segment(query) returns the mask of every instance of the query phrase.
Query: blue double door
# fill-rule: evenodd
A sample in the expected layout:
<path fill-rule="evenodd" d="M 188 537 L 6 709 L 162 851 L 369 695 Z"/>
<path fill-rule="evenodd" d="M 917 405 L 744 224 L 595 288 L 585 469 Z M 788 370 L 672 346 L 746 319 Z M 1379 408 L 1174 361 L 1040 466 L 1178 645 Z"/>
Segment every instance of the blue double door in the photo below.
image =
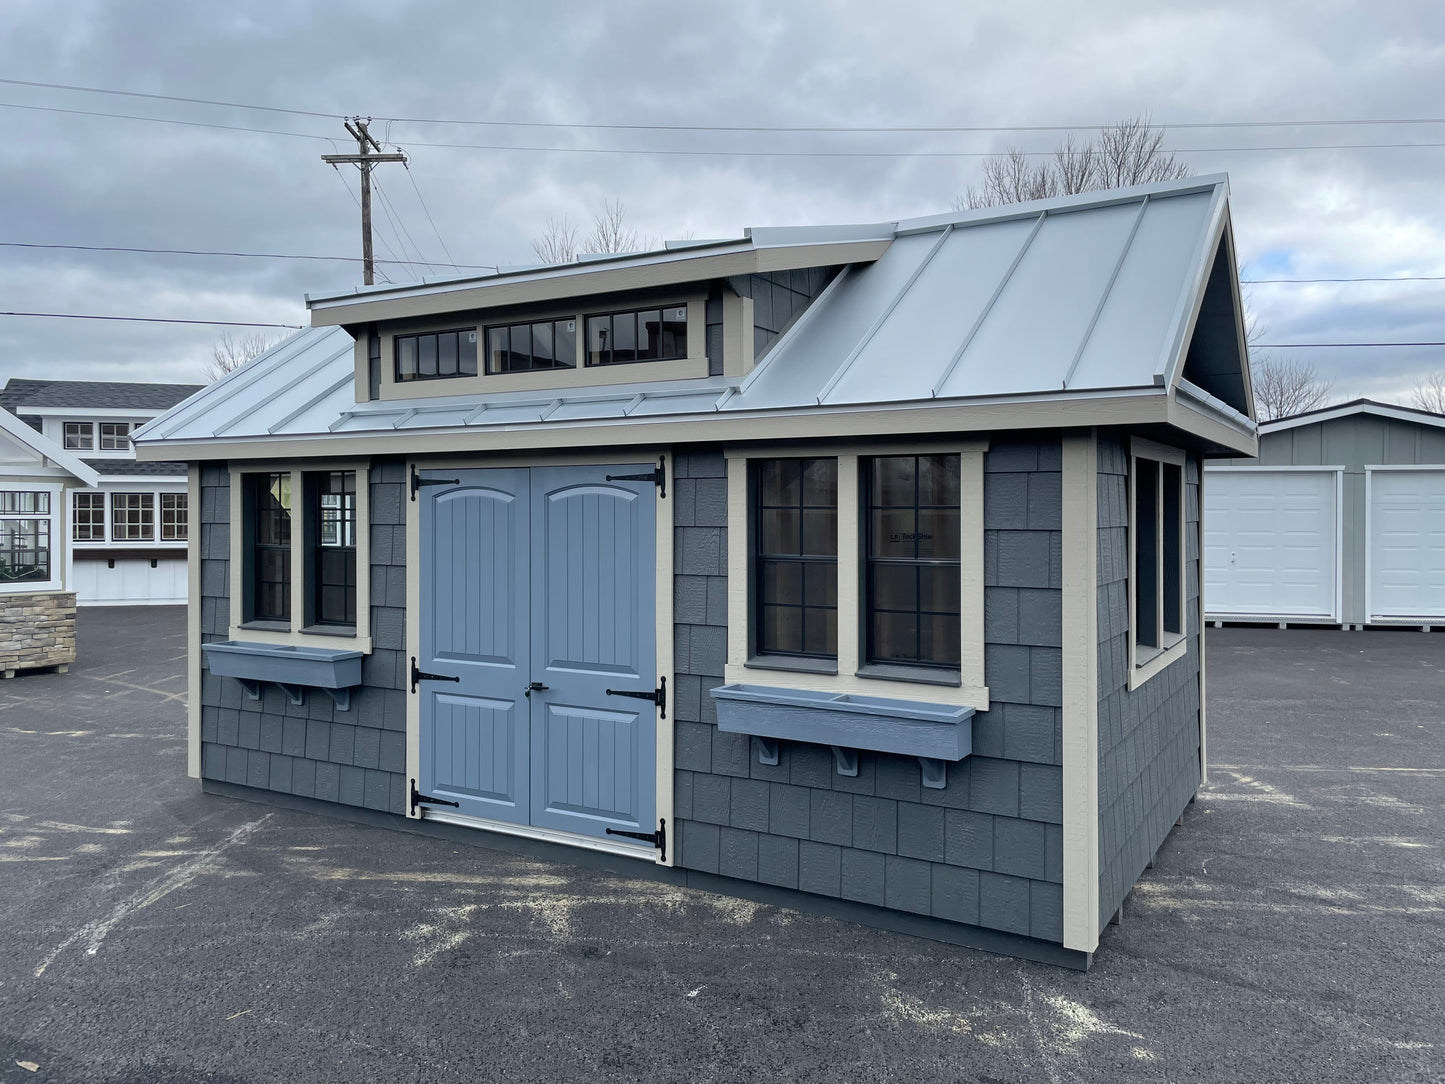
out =
<path fill-rule="evenodd" d="M 458 814 L 626 842 L 606 829 L 648 832 L 656 830 L 656 704 L 619 693 L 652 693 L 656 687 L 656 489 L 650 481 L 616 480 L 615 475 L 645 471 L 645 464 L 421 471 L 421 566 L 419 670 L 458 681 L 421 680 L 419 788 L 423 794 L 456 802 Z"/>

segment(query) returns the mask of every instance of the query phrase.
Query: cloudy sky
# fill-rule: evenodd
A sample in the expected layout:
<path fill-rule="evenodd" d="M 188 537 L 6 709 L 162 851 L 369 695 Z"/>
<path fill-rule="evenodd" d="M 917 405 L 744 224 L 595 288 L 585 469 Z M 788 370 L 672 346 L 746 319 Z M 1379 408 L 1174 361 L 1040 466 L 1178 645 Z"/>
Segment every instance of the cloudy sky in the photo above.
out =
<path fill-rule="evenodd" d="M 585 224 L 605 201 L 620 200 L 644 237 L 736 237 L 744 226 L 886 220 L 947 210 L 993 151 L 1048 151 L 1067 133 L 1145 113 L 1167 128 L 1167 144 L 1198 173 L 1229 172 L 1243 279 L 1403 279 L 1246 286 L 1265 343 L 1434 342 L 1445 340 L 1445 11 L 1439 0 L 1130 3 L 735 0 L 731 4 L 555 0 L 289 0 L 285 3 L 7 0 L 0 8 L 0 311 L 304 324 L 303 297 L 360 283 L 356 170 L 334 171 L 319 155 L 354 150 L 339 118 L 371 115 L 373 133 L 410 154 L 410 168 L 378 167 L 377 256 L 392 281 L 452 275 L 442 264 L 513 265 L 532 261 L 531 242 L 561 215 Z M 0 381 L 11 376 L 196 381 L 222 333 L 246 328 L 0 316 Z M 1421 373 L 1445 368 L 1445 346 L 1276 349 L 1276 355 L 1313 363 L 1340 397 L 1402 398 Z M 195 250 L 350 258 L 314 260 L 84 251 L 43 245 Z M 210 100 L 221 105 L 21 85 L 17 81 Z M 728 131 L 724 128 L 879 128 L 893 131 Z M 1014 130 L 919 132 L 928 127 Z"/>

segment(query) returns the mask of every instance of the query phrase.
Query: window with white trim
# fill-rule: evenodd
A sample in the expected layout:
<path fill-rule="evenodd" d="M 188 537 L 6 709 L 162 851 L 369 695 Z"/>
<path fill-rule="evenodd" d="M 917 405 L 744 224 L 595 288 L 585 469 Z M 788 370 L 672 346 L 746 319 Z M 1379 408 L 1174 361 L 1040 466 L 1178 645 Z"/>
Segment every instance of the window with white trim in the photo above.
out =
<path fill-rule="evenodd" d="M 1131 449 L 1129 485 L 1131 562 L 1129 587 L 1133 665 L 1136 671 L 1151 668 L 1142 678 L 1154 673 L 1151 664 L 1166 664 L 1183 653 L 1185 628 L 1185 508 L 1184 452 L 1137 438 Z"/>
<path fill-rule="evenodd" d="M 116 492 L 111 495 L 111 541 L 123 542 L 138 541 L 153 541 L 155 537 L 154 510 L 154 494 L 150 492 Z"/>
<path fill-rule="evenodd" d="M 21 490 L 2 490 L 0 494 L 0 586 L 47 583 L 52 577 L 51 544 L 51 517 L 52 495 L 45 491 Z"/>
<path fill-rule="evenodd" d="M 130 449 L 130 440 L 131 422 L 101 422 L 100 427 L 100 450 L 107 451 L 124 451 Z"/>
<path fill-rule="evenodd" d="M 982 485 L 984 444 L 960 444 L 805 450 L 782 457 L 740 452 L 729 454 L 729 568 L 738 570 L 729 583 L 728 682 L 929 700 L 987 708 L 983 666 L 983 572 Z"/>
<path fill-rule="evenodd" d="M 105 538 L 105 495 L 97 491 L 78 491 L 74 493 L 73 540 L 80 542 L 103 542 Z"/>
<path fill-rule="evenodd" d="M 188 494 L 183 492 L 175 493 L 164 492 L 159 495 L 160 503 L 160 536 L 162 541 L 186 541 L 188 537 Z"/>
<path fill-rule="evenodd" d="M 64 422 L 63 427 L 63 445 L 66 450 L 93 450 L 95 446 L 94 441 L 94 425 L 90 422 Z"/>

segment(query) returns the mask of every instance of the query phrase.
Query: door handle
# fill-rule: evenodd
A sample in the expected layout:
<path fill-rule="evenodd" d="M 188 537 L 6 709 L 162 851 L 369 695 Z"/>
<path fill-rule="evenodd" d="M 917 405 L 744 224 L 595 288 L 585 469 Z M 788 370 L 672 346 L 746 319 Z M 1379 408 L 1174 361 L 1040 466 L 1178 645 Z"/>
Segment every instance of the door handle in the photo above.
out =
<path fill-rule="evenodd" d="M 539 681 L 532 681 L 524 688 L 524 694 L 529 700 L 531 695 L 535 691 L 545 691 L 549 689 L 549 686 Z"/>

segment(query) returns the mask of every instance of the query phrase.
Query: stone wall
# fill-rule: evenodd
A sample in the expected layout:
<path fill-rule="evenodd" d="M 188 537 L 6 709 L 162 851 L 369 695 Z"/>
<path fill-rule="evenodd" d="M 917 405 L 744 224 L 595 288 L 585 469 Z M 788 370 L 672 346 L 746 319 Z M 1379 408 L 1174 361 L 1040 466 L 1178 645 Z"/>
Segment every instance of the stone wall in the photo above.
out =
<path fill-rule="evenodd" d="M 974 716 L 974 755 L 949 767 L 946 789 L 923 788 L 917 758 L 859 752 L 857 777 L 838 776 L 827 746 L 781 741 L 777 766 L 760 765 L 747 737 L 720 731 L 710 689 L 723 683 L 727 630 L 727 482 L 721 453 L 680 453 L 675 460 L 676 861 L 684 868 L 885 907 L 1056 942 L 1062 939 L 1061 621 L 1061 462 L 1059 442 L 994 445 L 985 459 L 986 672 L 993 708 Z"/>
<path fill-rule="evenodd" d="M 237 680 L 202 673 L 202 777 L 398 814 L 405 813 L 405 571 L 406 553 L 404 468 L 400 462 L 375 461 L 370 474 L 370 610 L 373 651 L 363 661 L 362 686 L 352 691 L 349 711 L 338 711 L 325 691 L 309 689 L 304 705 L 294 705 L 277 686 L 265 685 L 261 700 L 250 700 Z M 227 639 L 230 619 L 229 578 L 230 542 L 228 468 L 223 464 L 204 466 L 201 479 L 201 598 L 203 643 Z"/>
<path fill-rule="evenodd" d="M 37 592 L 18 594 L 0 594 L 0 670 L 9 678 L 18 670 L 71 664 L 76 658 L 75 624 L 76 598 L 75 592 Z"/>
<path fill-rule="evenodd" d="M 1199 509 L 1199 460 L 1189 456 L 1185 469 L 1185 536 L 1186 654 L 1136 689 L 1128 690 L 1128 514 L 1128 446 L 1125 440 L 1103 438 L 1098 447 L 1098 645 L 1099 852 L 1101 925 L 1109 922 L 1197 790 L 1200 779 L 1200 689 L 1198 543 Z"/>

